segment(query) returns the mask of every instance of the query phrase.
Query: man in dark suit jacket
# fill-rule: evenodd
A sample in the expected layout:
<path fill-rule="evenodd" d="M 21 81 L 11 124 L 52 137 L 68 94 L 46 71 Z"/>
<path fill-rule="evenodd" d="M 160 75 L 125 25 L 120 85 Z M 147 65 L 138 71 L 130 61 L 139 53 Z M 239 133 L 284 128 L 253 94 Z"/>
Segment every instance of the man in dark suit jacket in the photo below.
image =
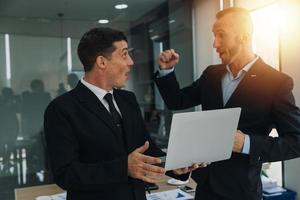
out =
<path fill-rule="evenodd" d="M 172 49 L 161 53 L 159 62 L 161 70 L 156 76 L 155 80 L 165 102 L 170 109 L 177 110 L 193 107 L 201 104 L 203 110 L 218 109 L 236 107 L 241 107 L 242 110 L 234 143 L 232 157 L 228 160 L 212 163 L 206 168 L 198 169 L 192 173 L 192 177 L 197 183 L 196 200 L 262 200 L 262 186 L 260 177 L 262 162 L 278 161 L 300 157 L 300 115 L 299 108 L 295 106 L 294 98 L 292 93 L 293 81 L 289 76 L 279 72 L 263 62 L 263 60 L 253 53 L 251 48 L 252 28 L 251 18 L 247 10 L 240 8 L 229 8 L 217 13 L 213 29 L 215 38 L 214 47 L 222 60 L 222 64 L 209 66 L 203 73 L 199 79 L 187 87 L 180 89 L 174 73 L 173 67 L 179 60 L 179 55 Z M 276 128 L 279 135 L 278 138 L 269 137 L 272 128 Z M 187 176 L 182 176 L 183 180 Z"/>
<path fill-rule="evenodd" d="M 140 110 L 135 95 L 131 92 L 118 89 L 124 86 L 128 79 L 128 75 L 133 65 L 133 61 L 128 53 L 127 39 L 123 33 L 109 28 L 93 28 L 82 36 L 78 48 L 78 55 L 84 67 L 85 75 L 73 90 L 62 95 L 51 102 L 45 112 L 44 122 L 46 141 L 55 182 L 61 187 L 67 191 L 67 200 L 141 200 L 145 198 L 144 182 L 154 182 L 164 174 L 164 169 L 153 165 L 162 161 L 156 157 L 165 155 L 153 142 L 146 131 Z"/>

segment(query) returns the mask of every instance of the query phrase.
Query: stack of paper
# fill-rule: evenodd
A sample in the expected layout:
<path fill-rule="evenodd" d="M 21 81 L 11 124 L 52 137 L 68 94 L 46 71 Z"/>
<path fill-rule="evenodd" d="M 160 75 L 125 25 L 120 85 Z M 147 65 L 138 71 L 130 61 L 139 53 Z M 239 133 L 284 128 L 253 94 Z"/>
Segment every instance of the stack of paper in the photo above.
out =
<path fill-rule="evenodd" d="M 263 175 L 261 177 L 262 182 L 263 190 L 271 188 L 277 187 L 277 181 Z"/>
<path fill-rule="evenodd" d="M 146 195 L 147 199 L 148 200 L 192 200 L 193 198 L 194 197 L 190 195 L 185 192 L 184 192 L 179 189 L 173 189 L 175 190 L 170 190 L 162 192 L 160 192 L 149 194 Z"/>
<path fill-rule="evenodd" d="M 66 200 L 66 192 L 62 193 L 61 193 L 49 196 L 40 196 L 35 199 L 38 200 Z"/>
<path fill-rule="evenodd" d="M 265 176 L 261 176 L 262 183 L 263 187 L 263 195 L 264 197 L 271 196 L 277 196 L 282 194 L 282 193 L 287 191 L 287 190 L 279 186 L 278 186 L 276 181 L 270 178 Z"/>
<path fill-rule="evenodd" d="M 162 192 L 160 192 L 149 194 L 146 195 L 147 199 L 148 200 L 192 200 L 193 198 L 194 197 L 190 195 L 185 192 L 184 192 L 179 189 L 173 189 L 175 190 L 170 190 Z M 64 192 L 65 193 L 54 194 L 56 195 L 47 196 L 48 197 L 47 200 L 66 200 L 66 193 Z M 46 196 L 41 196 L 43 198 L 39 199 L 37 196 L 36 200 L 44 200 Z"/>
<path fill-rule="evenodd" d="M 281 187 L 277 186 L 276 187 L 265 189 L 264 188 L 263 192 L 269 194 L 280 193 L 288 191 L 287 190 Z"/>
<path fill-rule="evenodd" d="M 51 199 L 54 200 L 66 200 L 66 192 L 58 194 L 56 194 L 51 196 Z"/>

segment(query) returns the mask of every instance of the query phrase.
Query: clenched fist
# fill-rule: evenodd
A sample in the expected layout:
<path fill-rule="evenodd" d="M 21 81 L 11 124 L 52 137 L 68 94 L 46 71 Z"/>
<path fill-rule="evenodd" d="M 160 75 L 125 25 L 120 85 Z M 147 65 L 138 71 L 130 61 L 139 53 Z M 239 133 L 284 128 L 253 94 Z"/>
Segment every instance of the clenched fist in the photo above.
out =
<path fill-rule="evenodd" d="M 161 53 L 159 57 L 159 65 L 161 69 L 169 69 L 175 66 L 179 61 L 179 56 L 175 51 L 174 49 L 168 49 L 170 50 L 166 50 Z"/>

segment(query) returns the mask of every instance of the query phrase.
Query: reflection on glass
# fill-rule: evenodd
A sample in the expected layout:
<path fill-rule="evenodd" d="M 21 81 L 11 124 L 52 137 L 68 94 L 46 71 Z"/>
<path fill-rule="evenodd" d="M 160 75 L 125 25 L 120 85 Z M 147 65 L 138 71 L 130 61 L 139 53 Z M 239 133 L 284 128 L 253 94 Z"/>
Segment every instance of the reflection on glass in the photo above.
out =
<path fill-rule="evenodd" d="M 53 182 L 49 168 L 43 130 L 43 112 L 49 102 L 54 98 L 74 88 L 83 74 L 83 69 L 77 56 L 77 46 L 82 33 L 95 26 L 109 26 L 125 32 L 128 37 L 132 56 L 135 62 L 128 84 L 125 89 L 135 91 L 147 127 L 151 135 L 161 147 L 166 147 L 168 138 L 168 131 L 172 114 L 165 106 L 152 80 L 153 74 L 157 69 L 157 55 L 164 49 L 172 47 L 184 52 L 181 57 L 184 63 L 177 68 L 186 72 L 179 81 L 188 82 L 192 81 L 192 34 L 191 4 L 187 1 L 177 1 L 157 0 L 140 2 L 129 0 L 127 8 L 122 10 L 114 9 L 114 2 L 105 2 L 99 1 L 95 3 L 96 10 L 88 5 L 86 9 L 91 10 L 88 14 L 84 13 L 69 11 L 70 6 L 76 10 L 76 5 L 71 2 L 65 9 L 65 13 L 61 13 L 61 4 L 57 6 L 55 2 L 49 3 L 49 7 L 58 8 L 51 14 L 44 5 L 38 2 L 34 4 L 28 3 L 28 13 L 13 6 L 8 9 L 2 4 L 0 9 L 5 10 L 0 19 L 1 24 L 0 31 L 0 132 L 0 200 L 14 199 L 13 188 L 51 183 Z M 104 25 L 98 23 L 99 18 L 108 19 L 109 23 Z M 100 17 L 99 13 L 106 13 Z M 189 65 L 191 69 L 186 69 Z"/>

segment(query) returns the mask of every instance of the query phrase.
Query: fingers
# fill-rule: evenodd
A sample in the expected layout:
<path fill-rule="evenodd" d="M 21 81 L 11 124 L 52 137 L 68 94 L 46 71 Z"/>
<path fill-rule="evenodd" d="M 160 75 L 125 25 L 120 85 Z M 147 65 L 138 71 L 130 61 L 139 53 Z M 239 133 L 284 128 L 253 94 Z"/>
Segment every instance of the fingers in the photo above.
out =
<path fill-rule="evenodd" d="M 168 68 L 172 67 L 176 64 L 177 64 L 179 60 L 179 56 L 175 51 L 174 49 L 170 49 L 168 50 L 167 50 L 161 53 L 159 57 L 159 63 L 160 67 L 164 68 Z"/>
<path fill-rule="evenodd" d="M 179 59 L 179 55 L 176 53 L 174 49 L 170 49 L 171 53 L 172 53 L 172 57 L 176 59 Z"/>
<path fill-rule="evenodd" d="M 164 175 L 164 169 L 159 167 L 153 166 L 148 164 L 140 163 L 139 165 L 133 166 L 129 166 L 128 169 L 128 175 L 134 178 L 142 180 L 148 182 L 153 183 L 157 182 L 157 179 L 162 176 Z"/>
<path fill-rule="evenodd" d="M 183 174 L 182 170 L 180 169 L 174 169 L 173 172 L 174 174 L 179 175 Z"/>
<path fill-rule="evenodd" d="M 185 173 L 188 173 L 193 171 L 199 168 L 201 166 L 198 164 L 193 164 L 192 166 L 185 168 Z"/>
<path fill-rule="evenodd" d="M 149 147 L 149 143 L 147 140 L 144 145 L 138 148 L 133 152 L 135 153 L 139 153 L 135 155 L 140 160 L 146 163 L 153 164 L 161 163 L 161 159 L 155 157 L 144 155 L 143 154 Z"/>
<path fill-rule="evenodd" d="M 152 183 L 156 183 L 158 180 L 157 176 L 154 175 L 154 176 L 150 173 L 144 173 L 144 174 L 140 179 L 146 182 Z"/>
<path fill-rule="evenodd" d="M 172 60 L 178 59 L 179 57 L 179 55 L 173 50 L 175 49 L 169 49 L 171 50 L 167 50 L 161 53 L 160 56 L 160 60 L 165 63 L 167 63 Z"/>
<path fill-rule="evenodd" d="M 152 183 L 156 183 L 160 178 L 160 177 L 164 175 L 164 173 L 159 173 L 147 170 L 146 169 L 143 173 L 143 176 L 140 178 L 144 181 Z M 162 171 L 164 171 L 164 169 L 159 169 Z"/>
<path fill-rule="evenodd" d="M 162 176 L 165 172 L 164 168 L 152 165 L 152 164 L 161 163 L 160 159 L 155 157 L 143 155 L 142 153 L 146 151 L 149 147 L 149 143 L 147 140 L 144 145 L 138 148 L 134 151 L 128 155 L 128 175 L 133 178 L 139 179 L 144 181 L 152 183 L 156 182 L 156 178 Z"/>
<path fill-rule="evenodd" d="M 157 175 L 164 175 L 165 171 L 164 168 L 163 168 L 149 164 L 145 163 L 142 163 L 142 167 L 145 171 L 150 172 L 152 172 L 156 174 Z"/>
<path fill-rule="evenodd" d="M 181 171 L 183 174 L 191 172 L 190 171 L 188 167 L 184 167 L 186 168 L 182 168 Z"/>
<path fill-rule="evenodd" d="M 154 157 L 141 154 L 139 155 L 141 160 L 142 161 L 145 163 L 154 164 L 159 164 L 161 163 L 161 159 Z"/>
<path fill-rule="evenodd" d="M 238 129 L 235 135 L 234 145 L 233 148 L 233 152 L 240 153 L 241 153 L 244 145 L 245 135 L 239 130 Z"/>
<path fill-rule="evenodd" d="M 174 173 L 178 175 L 189 173 L 199 168 L 203 168 L 208 166 L 209 163 L 203 163 L 199 164 L 193 164 L 192 166 L 178 169 L 173 170 Z"/>
<path fill-rule="evenodd" d="M 206 163 L 202 163 L 198 166 L 201 168 L 207 167 L 209 165 Z"/>
<path fill-rule="evenodd" d="M 171 56 L 171 52 L 169 50 L 162 52 L 160 55 L 160 60 L 165 63 L 166 63 L 170 60 Z"/>
<path fill-rule="evenodd" d="M 185 174 L 190 172 L 189 168 L 187 167 L 183 168 L 181 168 L 173 170 L 173 172 L 177 175 Z"/>
<path fill-rule="evenodd" d="M 147 171 L 144 172 L 144 176 L 146 176 L 154 179 L 158 177 L 162 177 L 160 176 L 165 175 L 160 173 L 159 174 L 155 172 L 145 170 Z"/>
<path fill-rule="evenodd" d="M 149 143 L 150 142 L 146 141 L 143 146 L 140 147 L 135 150 L 135 152 L 142 153 L 144 153 L 149 147 Z"/>
<path fill-rule="evenodd" d="M 194 164 L 188 168 L 191 172 L 192 171 L 200 167 L 202 165 L 196 164 Z"/>

